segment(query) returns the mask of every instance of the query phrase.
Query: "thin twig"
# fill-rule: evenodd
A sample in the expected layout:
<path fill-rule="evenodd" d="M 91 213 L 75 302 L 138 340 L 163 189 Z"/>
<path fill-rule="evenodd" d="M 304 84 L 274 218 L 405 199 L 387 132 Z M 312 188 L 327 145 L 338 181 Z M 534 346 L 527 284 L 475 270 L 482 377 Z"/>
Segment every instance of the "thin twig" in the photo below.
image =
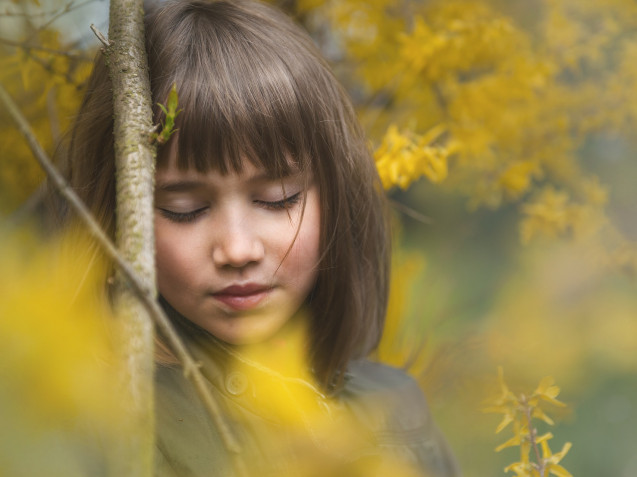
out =
<path fill-rule="evenodd" d="M 57 15 L 61 13 L 67 13 L 77 8 L 84 6 L 89 3 L 94 3 L 98 0 L 89 0 L 89 1 L 79 5 L 75 6 L 71 5 L 75 2 L 72 1 L 68 4 L 64 6 L 45 11 L 19 12 L 13 12 L 8 10 L 8 9 L 0 13 L 0 17 L 40 17 L 52 15 Z"/>
<path fill-rule="evenodd" d="M 95 0 L 88 0 L 84 2 L 74 5 L 74 0 L 71 0 L 60 10 L 56 13 L 47 21 L 43 25 L 39 26 L 28 40 L 29 41 L 33 40 L 37 35 L 39 33 L 45 30 L 49 26 L 62 16 L 74 10 L 95 2 Z"/>
<path fill-rule="evenodd" d="M 96 36 L 100 42 L 104 45 L 105 48 L 109 48 L 112 44 L 109 40 L 107 40 L 103 34 L 96 28 L 94 24 L 90 24 L 90 28 Z"/>
<path fill-rule="evenodd" d="M 54 10 L 49 11 L 35 12 L 14 12 L 7 10 L 0 12 L 0 17 L 40 17 L 58 13 L 60 9 L 59 8 Z"/>
<path fill-rule="evenodd" d="M 537 462 L 537 469 L 540 477 L 545 477 L 546 470 L 544 461 L 541 456 L 536 439 L 537 431 L 535 427 L 533 427 L 531 412 L 531 407 L 528 403 L 526 396 L 522 395 L 521 401 L 524 405 L 524 412 L 528 427 L 530 445 L 534 450 Z"/>
<path fill-rule="evenodd" d="M 0 38 L 0 43 L 5 44 L 12 47 L 21 48 L 25 50 L 35 50 L 40 51 L 54 55 L 60 56 L 64 56 L 73 59 L 78 59 L 84 61 L 90 61 L 90 58 L 77 52 L 60 50 L 49 48 L 42 46 L 31 44 L 26 42 L 20 42 L 12 40 L 5 38 Z"/>
<path fill-rule="evenodd" d="M 77 83 L 72 76 L 69 71 L 65 72 L 58 71 L 53 68 L 51 61 L 46 61 L 43 59 L 33 55 L 29 52 L 27 52 L 32 61 L 39 65 L 46 71 L 53 75 L 61 77 L 65 79 L 68 84 L 75 86 L 76 89 L 81 89 L 84 83 Z"/>
<path fill-rule="evenodd" d="M 393 199 L 389 199 L 389 204 L 396 209 L 402 213 L 410 217 L 415 220 L 428 225 L 433 223 L 433 219 L 406 205 Z"/>
<path fill-rule="evenodd" d="M 199 369 L 199 364 L 193 359 L 174 329 L 171 323 L 149 289 L 143 282 L 128 262 L 124 259 L 93 217 L 88 209 L 52 163 L 36 138 L 28 123 L 4 87 L 0 83 L 0 100 L 6 107 L 17 124 L 18 128 L 27 141 L 36 159 L 52 181 L 56 189 L 60 192 L 87 227 L 91 235 L 95 238 L 106 254 L 118 267 L 127 280 L 132 289 L 137 295 L 161 332 L 167 339 L 173 351 L 183 366 L 185 376 L 193 382 L 198 393 L 219 431 L 225 446 L 231 453 L 236 455 L 241 452 L 241 447 L 222 416 L 219 404 L 211 394 Z"/>
<path fill-rule="evenodd" d="M 23 42 L 15 42 L 0 37 L 0 43 L 5 43 L 11 46 L 19 47 L 23 48 L 27 56 L 35 63 L 51 74 L 57 76 L 64 78 L 68 84 L 74 85 L 77 89 L 81 89 L 83 85 L 82 83 L 77 83 L 70 73 L 70 70 L 65 72 L 55 70 L 52 65 L 53 64 L 51 60 L 48 61 L 33 54 L 32 50 L 44 51 L 53 54 L 58 54 L 63 55 L 64 53 L 59 51 L 42 47 L 32 46 L 31 45 L 27 46 L 27 41 Z M 90 61 L 85 57 L 80 57 L 79 55 L 75 57 L 82 61 Z M 69 56 L 69 58 L 73 58 L 73 56 Z"/>

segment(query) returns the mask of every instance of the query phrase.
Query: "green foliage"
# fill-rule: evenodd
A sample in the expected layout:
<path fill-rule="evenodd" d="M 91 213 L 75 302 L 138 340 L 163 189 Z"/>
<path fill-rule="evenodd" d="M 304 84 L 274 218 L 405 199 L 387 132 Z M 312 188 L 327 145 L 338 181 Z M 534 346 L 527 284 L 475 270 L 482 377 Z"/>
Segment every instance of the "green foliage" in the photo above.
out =
<path fill-rule="evenodd" d="M 151 136 L 151 140 L 155 141 L 156 140 L 159 145 L 164 145 L 177 130 L 174 128 L 176 116 L 183 110 L 177 110 L 178 104 L 178 96 L 176 83 L 173 83 L 166 105 L 158 103 L 158 105 L 164 114 L 164 121 L 159 133 L 153 133 Z"/>

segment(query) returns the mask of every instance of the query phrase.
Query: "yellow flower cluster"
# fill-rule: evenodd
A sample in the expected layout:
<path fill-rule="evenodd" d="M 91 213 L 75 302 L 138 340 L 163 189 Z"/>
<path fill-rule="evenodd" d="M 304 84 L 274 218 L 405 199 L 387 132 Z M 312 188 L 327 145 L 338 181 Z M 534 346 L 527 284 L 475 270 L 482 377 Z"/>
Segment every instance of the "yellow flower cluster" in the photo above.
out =
<path fill-rule="evenodd" d="M 52 155 L 57 142 L 69 124 L 69 120 L 78 109 L 82 95 L 80 91 L 90 72 L 91 62 L 88 55 L 79 51 L 69 52 L 60 37 L 60 33 L 46 28 L 25 43 L 32 46 L 28 48 L 0 45 L 0 81 L 16 101 L 30 123 L 44 149 Z M 0 115 L 0 156 L 2 160 L 0 170 L 0 214 L 7 213 L 19 206 L 37 187 L 44 180 L 44 175 L 35 160 L 23 137 L 15 132 L 14 126 L 9 115 Z"/>
<path fill-rule="evenodd" d="M 559 191 L 549 187 L 543 190 L 534 201 L 523 205 L 522 210 L 525 217 L 521 224 L 521 238 L 524 243 L 528 243 L 536 236 L 556 237 L 576 228 L 583 219 L 587 212 L 584 206 L 570 202 L 567 192 Z"/>
<path fill-rule="evenodd" d="M 434 82 L 462 71 L 467 73 L 473 70 L 491 67 L 508 54 L 516 42 L 514 28 L 507 19 L 495 16 L 481 3 L 452 2 L 440 5 L 431 18 L 431 23 L 427 23 L 422 15 L 416 16 L 411 33 L 402 33 L 399 37 L 400 63 L 412 74 L 419 74 L 425 81 Z"/>
<path fill-rule="evenodd" d="M 514 17 L 497 2 L 457 0 L 393 3 L 386 0 L 304 0 L 298 8 L 316 24 L 329 26 L 335 35 L 337 66 L 351 82 L 352 70 L 364 84 L 356 90 L 370 99 L 359 105 L 363 122 L 379 147 L 375 158 L 385 187 L 406 187 L 423 174 L 435 181 L 445 163 L 446 187 L 467 196 L 470 208 L 485 207 L 497 208 L 508 202 L 520 203 L 522 242 L 543 236 L 579 235 L 599 231 L 600 223 L 605 222 L 605 190 L 597 184 L 598 195 L 582 192 L 593 181 L 581 154 L 591 136 L 622 133 L 630 139 L 637 117 L 637 51 L 637 6 L 628 0 L 543 0 L 537 5 L 541 12 L 532 23 L 526 18 Z M 452 162 L 436 147 L 425 152 L 417 137 L 395 131 L 426 131 L 444 123 L 446 144 L 455 144 Z M 419 162 L 432 167 L 427 175 Z"/>
<path fill-rule="evenodd" d="M 550 473 L 559 477 L 573 477 L 564 467 L 559 464 L 571 447 L 571 442 L 565 443 L 561 451 L 556 453 L 551 452 L 548 441 L 554 436 L 550 431 L 538 436 L 538 431 L 534 424 L 532 419 L 538 419 L 550 425 L 555 423 L 540 406 L 543 401 L 555 406 L 564 407 L 564 403 L 556 399 L 560 391 L 559 387 L 555 386 L 553 378 L 549 376 L 542 379 L 531 395 L 521 394 L 517 396 L 512 393 L 504 381 L 502 367 L 498 371 L 500 394 L 483 412 L 503 413 L 504 417 L 496 429 L 497 434 L 511 424 L 513 425 L 514 436 L 510 439 L 496 448 L 496 452 L 508 447 L 520 446 L 520 460 L 506 467 L 505 472 L 514 472 L 516 477 L 544 477 Z M 531 458 L 532 449 L 535 460 Z"/>
<path fill-rule="evenodd" d="M 444 132 L 442 127 L 433 128 L 429 132 L 422 136 L 407 133 L 401 134 L 396 126 L 391 126 L 374 154 L 377 168 L 385 190 L 397 186 L 405 189 L 413 182 L 424 176 L 434 183 L 438 183 L 447 177 L 447 161 L 452 149 L 448 147 L 430 145 Z"/>

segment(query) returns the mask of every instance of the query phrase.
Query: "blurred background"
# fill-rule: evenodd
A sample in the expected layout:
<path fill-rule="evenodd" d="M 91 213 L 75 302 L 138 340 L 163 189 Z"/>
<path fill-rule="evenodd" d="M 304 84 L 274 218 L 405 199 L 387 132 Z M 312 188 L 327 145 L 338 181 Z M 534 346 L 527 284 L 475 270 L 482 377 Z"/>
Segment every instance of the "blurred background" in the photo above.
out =
<path fill-rule="evenodd" d="M 391 201 L 396 243 L 391 301 L 385 336 L 377 358 L 408 368 L 425 390 L 435 417 L 455 451 L 466 476 L 497 476 L 519 456 L 514 448 L 495 453 L 494 448 L 509 438 L 508 430 L 494 434 L 500 416 L 482 413 L 485 399 L 498 393 L 496 370 L 500 364 L 511 388 L 531 392 L 543 376 L 552 375 L 562 390 L 560 398 L 569 406 L 553 411 L 555 450 L 568 440 L 574 446 L 561 463 L 576 477 L 637 476 L 637 160 L 637 4 L 631 0 L 482 0 L 467 1 L 365 0 L 283 0 L 275 2 L 308 30 L 353 98 Z M 46 149 L 51 153 L 79 104 L 97 42 L 88 26 L 93 23 L 106 34 L 109 2 L 96 0 L 0 1 L 0 81 L 19 104 Z M 20 313 L 39 291 L 50 289 L 51 277 L 3 257 L 1 293 L 22 274 L 24 293 L 2 303 L 0 332 L 5 342 L 23 338 L 33 353 L 8 348 L 0 352 L 9 379 L 0 396 L 0 415 L 6 418 L 21 405 L 25 374 L 34 379 L 47 371 L 34 349 L 59 346 L 60 339 L 41 342 L 39 320 L 21 328 L 4 318 Z M 4 256 L 13 246 L 6 237 L 30 220 L 38 203 L 43 175 L 5 112 L 0 115 L 0 210 Z M 84 374 L 71 365 L 96 353 L 79 347 L 76 356 L 48 363 L 70 383 Z M 2 430 L 3 463 L 15 458 L 16 438 Z M 55 401 L 68 411 L 83 395 L 82 385 Z M 41 422 L 68 423 L 68 414 L 51 412 Z M 109 412 L 105 403 L 80 411 L 90 415 Z M 57 439 L 37 431 L 43 450 Z M 81 340 L 94 340 L 95 330 L 89 327 Z M 63 275 L 82 282 L 82 272 Z M 37 255 L 35 245 L 22 255 Z M 56 291 L 57 298 L 77 291 Z"/>

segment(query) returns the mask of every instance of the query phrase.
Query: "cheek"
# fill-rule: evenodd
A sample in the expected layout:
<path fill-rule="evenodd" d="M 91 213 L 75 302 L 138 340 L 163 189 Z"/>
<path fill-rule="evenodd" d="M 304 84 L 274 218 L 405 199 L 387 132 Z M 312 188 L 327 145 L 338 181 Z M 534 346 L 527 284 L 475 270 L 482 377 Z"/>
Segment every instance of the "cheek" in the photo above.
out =
<path fill-rule="evenodd" d="M 309 220 L 307 226 L 301 228 L 297 239 L 298 251 L 297 253 L 304 262 L 309 263 L 314 263 L 318 261 L 319 253 L 319 222 L 318 217 Z"/>
<path fill-rule="evenodd" d="M 157 281 L 161 293 L 165 292 L 166 286 L 170 284 L 175 273 L 178 273 L 180 259 L 175 253 L 174 247 L 172 247 L 170 241 L 167 241 L 165 237 L 157 236 L 156 234 L 156 259 Z M 171 273 L 167 273 L 170 269 Z"/>
<path fill-rule="evenodd" d="M 289 254 L 291 265 L 299 279 L 303 278 L 305 282 L 313 282 L 317 274 L 317 269 L 320 253 L 320 216 L 318 204 L 316 198 L 312 201 L 308 201 L 299 232 Z"/>
<path fill-rule="evenodd" d="M 165 293 L 168 287 L 175 288 L 193 281 L 192 270 L 196 270 L 192 265 L 197 259 L 194 252 L 196 249 L 188 244 L 184 239 L 183 234 L 179 234 L 166 227 L 156 226 L 155 238 L 156 254 L 156 258 L 157 280 L 160 292 Z"/>

